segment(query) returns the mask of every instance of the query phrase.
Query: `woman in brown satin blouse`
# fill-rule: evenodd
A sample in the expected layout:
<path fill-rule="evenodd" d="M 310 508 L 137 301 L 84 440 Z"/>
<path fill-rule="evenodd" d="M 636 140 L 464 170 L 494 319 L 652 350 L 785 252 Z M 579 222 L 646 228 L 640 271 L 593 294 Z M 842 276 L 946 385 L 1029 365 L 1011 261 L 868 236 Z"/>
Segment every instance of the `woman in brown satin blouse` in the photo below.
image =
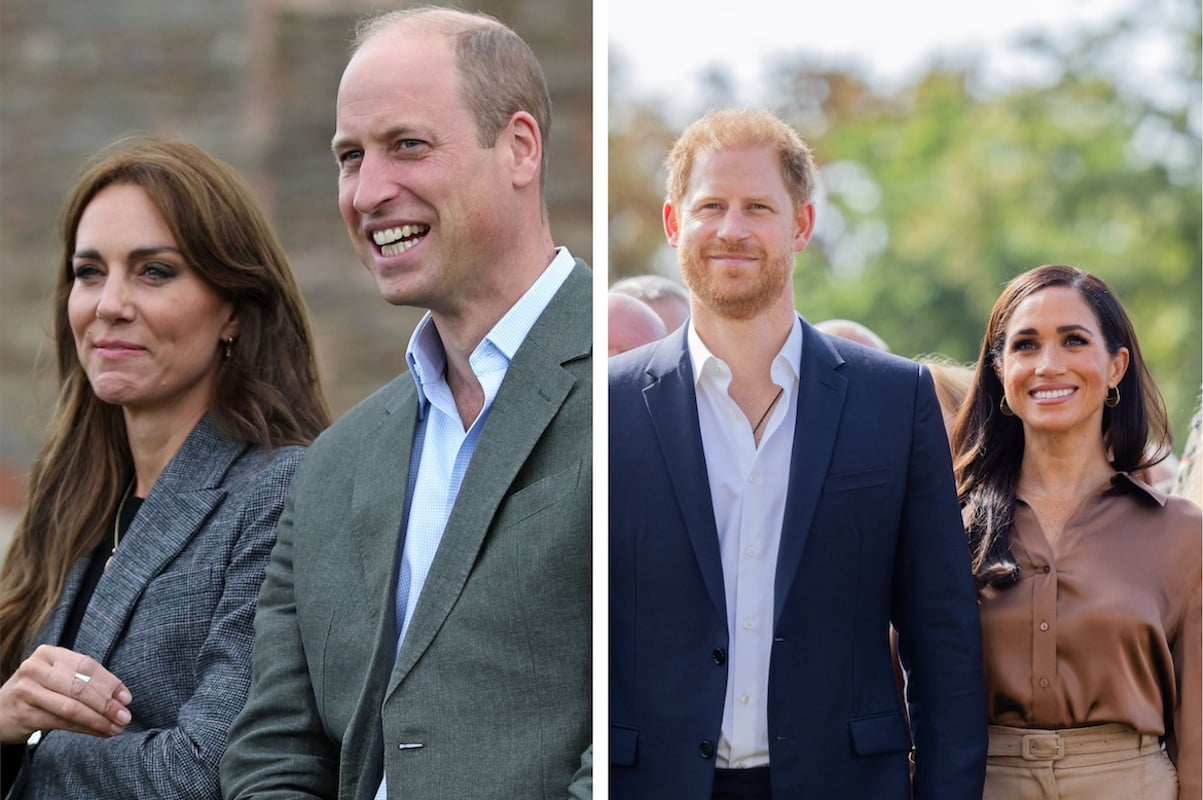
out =
<path fill-rule="evenodd" d="M 1100 279 L 1072 267 L 1052 265 L 1033 269 L 1009 282 L 991 313 L 973 385 L 952 433 L 958 488 L 979 588 L 990 734 L 985 799 L 1200 800 L 1201 790 L 1201 606 L 1203 518 L 1197 505 L 1154 489 L 1132 475 L 1163 457 L 1170 444 L 1164 406 L 1144 364 L 1131 323 L 1115 296 Z"/>

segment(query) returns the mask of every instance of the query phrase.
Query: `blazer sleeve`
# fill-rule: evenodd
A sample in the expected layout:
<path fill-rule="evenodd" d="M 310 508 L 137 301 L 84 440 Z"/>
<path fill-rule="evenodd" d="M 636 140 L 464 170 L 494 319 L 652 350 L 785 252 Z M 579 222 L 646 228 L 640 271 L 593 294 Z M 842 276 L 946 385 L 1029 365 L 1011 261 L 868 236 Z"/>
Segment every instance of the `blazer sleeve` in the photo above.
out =
<path fill-rule="evenodd" d="M 294 533 L 294 502 L 291 495 L 286 502 L 255 618 L 255 630 L 259 646 L 255 646 L 251 697 L 230 730 L 229 744 L 220 767 L 224 798 L 331 798 L 337 795 L 339 754 L 323 729 L 297 623 L 293 575 Z"/>
<path fill-rule="evenodd" d="M 987 733 L 979 616 L 967 544 L 961 523 L 952 474 L 950 453 L 932 380 L 927 370 L 921 367 L 916 389 L 913 435 L 907 473 L 907 491 L 894 574 L 893 622 L 898 632 L 900 656 L 908 673 L 908 702 L 915 747 L 914 798 L 921 800 L 980 798 L 984 781 Z"/>
<path fill-rule="evenodd" d="M 287 490 L 300 455 L 299 448 L 294 455 L 279 459 L 254 478 L 255 486 L 241 495 L 242 506 L 235 516 L 232 557 L 221 573 L 224 584 L 205 639 L 193 664 L 174 668 L 195 669 L 196 689 L 180 708 L 175 727 L 132 731 L 107 739 L 61 730 L 49 731 L 41 740 L 31 762 L 39 795 L 50 797 L 77 797 L 82 785 L 97 797 L 163 797 L 210 800 L 219 794 L 218 767 L 229 726 L 244 701 L 249 687 L 255 605 Z M 181 606 L 188 604 L 187 596 L 178 598 Z"/>

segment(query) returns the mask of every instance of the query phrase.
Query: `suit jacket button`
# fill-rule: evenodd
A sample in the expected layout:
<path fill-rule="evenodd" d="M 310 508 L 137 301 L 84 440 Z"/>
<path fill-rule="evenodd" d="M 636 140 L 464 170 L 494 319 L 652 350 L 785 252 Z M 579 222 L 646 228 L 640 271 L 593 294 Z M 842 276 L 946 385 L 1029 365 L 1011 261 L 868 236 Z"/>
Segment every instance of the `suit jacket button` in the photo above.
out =
<path fill-rule="evenodd" d="M 711 759 L 714 754 L 714 747 L 709 741 L 702 741 L 699 745 L 699 754 L 704 759 Z"/>
<path fill-rule="evenodd" d="M 712 652 L 712 659 L 716 665 L 724 665 L 727 659 L 725 651 L 721 648 L 715 648 Z"/>

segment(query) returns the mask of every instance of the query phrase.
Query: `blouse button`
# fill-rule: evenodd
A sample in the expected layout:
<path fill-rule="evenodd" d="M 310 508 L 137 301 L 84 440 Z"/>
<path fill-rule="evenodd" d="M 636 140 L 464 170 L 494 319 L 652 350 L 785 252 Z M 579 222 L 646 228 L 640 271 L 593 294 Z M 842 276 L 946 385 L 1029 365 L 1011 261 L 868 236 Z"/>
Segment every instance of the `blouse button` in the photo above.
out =
<path fill-rule="evenodd" d="M 1049 682 L 1047 678 L 1041 678 L 1039 683 L 1041 687 L 1042 688 L 1046 688 L 1049 686 Z"/>
<path fill-rule="evenodd" d="M 1042 622 L 1039 627 L 1041 631 L 1047 631 L 1049 628 L 1049 624 L 1046 622 Z"/>
<path fill-rule="evenodd" d="M 1047 574 L 1051 571 L 1051 567 L 1049 565 L 1045 565 L 1043 568 L 1043 572 Z"/>

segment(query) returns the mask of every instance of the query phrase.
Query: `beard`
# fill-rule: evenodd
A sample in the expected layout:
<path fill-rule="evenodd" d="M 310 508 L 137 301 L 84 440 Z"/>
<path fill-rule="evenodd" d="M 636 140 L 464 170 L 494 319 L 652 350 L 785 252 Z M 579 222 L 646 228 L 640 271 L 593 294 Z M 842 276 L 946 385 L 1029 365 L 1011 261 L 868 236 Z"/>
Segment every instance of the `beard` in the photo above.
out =
<path fill-rule="evenodd" d="M 741 320 L 754 318 L 780 299 L 790 282 L 794 265 L 792 254 L 788 251 L 771 254 L 755 245 L 732 247 L 713 246 L 709 248 L 697 246 L 683 245 L 678 250 L 682 278 L 692 295 L 703 306 L 723 317 Z M 755 267 L 737 268 L 715 267 L 707 259 L 725 256 L 745 257 L 758 259 Z"/>

